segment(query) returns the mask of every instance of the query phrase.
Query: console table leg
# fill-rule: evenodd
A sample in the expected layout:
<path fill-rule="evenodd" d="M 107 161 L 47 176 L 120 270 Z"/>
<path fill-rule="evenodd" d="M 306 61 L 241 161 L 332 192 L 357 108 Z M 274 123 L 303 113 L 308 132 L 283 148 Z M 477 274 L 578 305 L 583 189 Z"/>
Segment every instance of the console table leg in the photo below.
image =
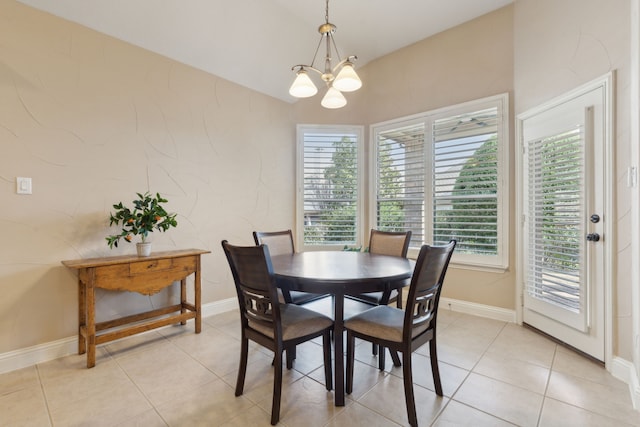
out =
<path fill-rule="evenodd" d="M 95 289 L 92 282 L 86 286 L 86 293 L 87 315 L 86 326 L 87 368 L 91 368 L 95 366 L 96 360 L 96 337 L 95 314 Z"/>
<path fill-rule="evenodd" d="M 201 260 L 199 255 L 196 261 L 197 266 L 194 277 L 194 301 L 196 310 L 195 325 L 195 333 L 201 333 L 201 317 L 202 313 L 201 308 Z"/>
<path fill-rule="evenodd" d="M 78 279 L 78 308 L 79 306 L 78 315 L 78 354 L 86 354 L 86 341 L 82 330 L 86 325 L 86 288 L 82 281 Z"/>
<path fill-rule="evenodd" d="M 181 306 L 182 306 L 181 310 L 181 314 L 183 314 L 188 310 L 185 308 L 185 304 L 187 300 L 186 279 L 186 278 L 180 281 L 181 302 Z M 182 320 L 181 325 L 186 325 L 187 321 L 183 321 Z"/>

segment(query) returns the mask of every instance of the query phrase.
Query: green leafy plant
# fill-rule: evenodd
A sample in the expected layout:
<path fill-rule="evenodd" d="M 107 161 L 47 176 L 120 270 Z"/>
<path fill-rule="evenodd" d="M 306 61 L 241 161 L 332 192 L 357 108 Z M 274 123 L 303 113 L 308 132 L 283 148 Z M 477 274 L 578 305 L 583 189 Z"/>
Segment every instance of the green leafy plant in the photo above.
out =
<path fill-rule="evenodd" d="M 117 247 L 121 238 L 130 243 L 135 235 L 140 236 L 142 242 L 144 243 L 149 234 L 155 230 L 163 232 L 168 230 L 169 228 L 177 226 L 176 215 L 167 213 L 162 204 L 167 202 L 168 200 L 161 197 L 158 192 L 154 198 L 148 191 L 144 194 L 136 193 L 139 199 L 133 200 L 134 209 L 124 206 L 122 202 L 113 205 L 115 212 L 110 214 L 110 226 L 115 225 L 121 225 L 123 230 L 118 234 L 112 235 L 105 237 L 110 248 Z"/>

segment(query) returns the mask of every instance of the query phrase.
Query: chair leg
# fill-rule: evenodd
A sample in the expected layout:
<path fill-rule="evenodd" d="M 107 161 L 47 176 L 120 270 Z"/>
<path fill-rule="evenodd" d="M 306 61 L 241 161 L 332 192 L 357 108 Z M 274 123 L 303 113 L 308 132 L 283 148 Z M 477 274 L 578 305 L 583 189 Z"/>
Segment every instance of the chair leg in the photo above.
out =
<path fill-rule="evenodd" d="M 331 341 L 330 332 L 328 329 L 323 335 L 323 347 L 324 357 L 325 379 L 326 389 L 329 391 L 333 389 L 332 375 L 331 348 Z"/>
<path fill-rule="evenodd" d="M 443 396 L 443 392 L 441 382 L 439 371 L 436 346 L 435 332 L 434 330 L 434 335 L 432 339 L 431 339 L 429 343 L 432 374 L 436 393 L 439 396 Z"/>
<path fill-rule="evenodd" d="M 347 330 L 347 343 L 346 366 L 346 378 L 345 393 L 350 394 L 352 393 L 353 384 L 354 366 L 355 339 L 351 332 Z"/>
<path fill-rule="evenodd" d="M 273 395 L 271 415 L 271 425 L 276 425 L 279 420 L 281 400 L 282 378 L 283 373 L 282 366 L 282 356 L 283 350 L 281 347 L 280 349 L 276 349 L 274 361 L 274 374 Z"/>
<path fill-rule="evenodd" d="M 379 370 L 384 370 L 385 366 L 385 361 L 386 349 L 384 346 L 380 345 L 379 346 L 379 353 L 378 358 L 379 366 Z"/>
<path fill-rule="evenodd" d="M 236 385 L 235 394 L 236 397 L 242 395 L 243 391 L 246 373 L 248 353 L 248 339 L 243 337 L 241 341 L 241 346 L 240 363 L 239 368 Z"/>
<path fill-rule="evenodd" d="M 398 367 L 401 366 L 400 357 L 399 359 L 398 352 L 394 350 L 392 350 L 390 348 L 390 354 L 392 358 L 394 366 Z"/>
<path fill-rule="evenodd" d="M 408 348 L 403 351 L 403 378 L 406 404 L 409 423 L 412 427 L 416 427 L 418 426 L 412 377 L 412 373 L 411 352 Z"/>
<path fill-rule="evenodd" d="M 374 343 L 372 343 L 372 353 L 374 356 L 378 354 L 378 345 Z"/>
<path fill-rule="evenodd" d="M 296 356 L 296 346 L 293 346 L 286 349 L 286 359 L 287 369 L 292 369 L 293 365 L 293 360 L 295 360 Z"/>

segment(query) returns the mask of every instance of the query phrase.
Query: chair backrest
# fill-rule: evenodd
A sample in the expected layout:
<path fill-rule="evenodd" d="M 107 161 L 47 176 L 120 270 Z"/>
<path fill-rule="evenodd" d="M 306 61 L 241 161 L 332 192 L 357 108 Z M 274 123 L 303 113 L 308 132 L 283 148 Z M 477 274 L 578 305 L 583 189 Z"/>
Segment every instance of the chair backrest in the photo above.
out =
<path fill-rule="evenodd" d="M 372 229 L 369 242 L 369 253 L 402 257 L 406 257 L 412 233 L 411 231 L 401 232 L 391 232 Z"/>
<path fill-rule="evenodd" d="M 407 299 L 404 323 L 404 334 L 403 339 L 414 339 L 426 331 L 435 329 L 439 300 L 443 283 L 450 260 L 457 242 L 452 239 L 447 245 L 437 246 L 423 245 L 419 253 L 410 285 Z"/>
<path fill-rule="evenodd" d="M 270 255 L 273 256 L 285 254 L 290 254 L 294 253 L 294 246 L 292 232 L 291 230 L 283 230 L 285 231 L 263 232 L 254 231 L 253 233 L 255 244 L 258 245 L 264 244 L 268 246 Z"/>
<path fill-rule="evenodd" d="M 231 245 L 224 239 L 221 243 L 233 275 L 241 314 L 241 320 L 243 328 L 248 327 L 250 322 L 269 328 L 273 328 L 275 336 L 281 336 L 280 310 L 273 270 L 269 254 L 269 249 L 264 245 L 244 247 Z"/>

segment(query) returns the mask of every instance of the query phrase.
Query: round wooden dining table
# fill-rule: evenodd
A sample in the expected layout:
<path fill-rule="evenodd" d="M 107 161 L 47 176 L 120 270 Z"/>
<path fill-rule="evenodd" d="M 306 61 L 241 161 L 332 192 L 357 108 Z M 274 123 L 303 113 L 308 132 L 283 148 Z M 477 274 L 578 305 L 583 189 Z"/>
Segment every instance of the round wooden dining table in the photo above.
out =
<path fill-rule="evenodd" d="M 344 406 L 345 402 L 344 349 L 343 350 L 344 300 L 345 295 L 355 295 L 368 292 L 384 291 L 411 277 L 416 262 L 405 258 L 359 252 L 343 251 L 318 251 L 316 252 L 304 252 L 274 256 L 271 259 L 276 280 L 285 283 L 292 290 L 322 294 L 330 294 L 334 296 L 334 340 L 335 362 L 335 406 Z"/>

